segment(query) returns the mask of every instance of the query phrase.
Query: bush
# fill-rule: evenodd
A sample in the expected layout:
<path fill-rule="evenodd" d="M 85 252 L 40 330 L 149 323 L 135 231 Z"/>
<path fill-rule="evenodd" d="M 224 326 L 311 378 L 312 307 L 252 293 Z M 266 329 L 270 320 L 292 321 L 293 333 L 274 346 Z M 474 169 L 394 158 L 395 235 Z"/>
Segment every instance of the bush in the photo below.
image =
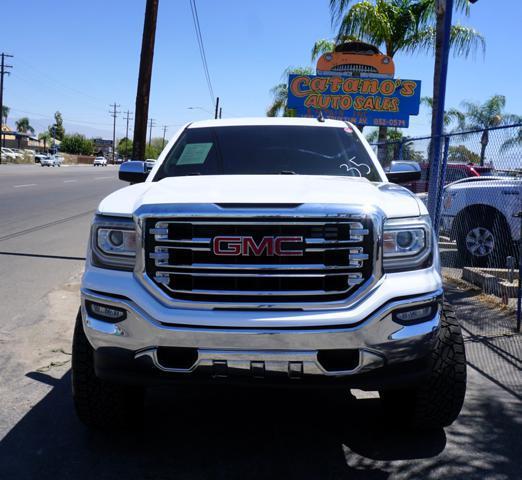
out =
<path fill-rule="evenodd" d="M 88 155 L 92 155 L 94 147 L 93 142 L 81 134 L 76 133 L 69 135 L 64 135 L 60 148 L 60 150 L 66 153 L 75 154 Z"/>

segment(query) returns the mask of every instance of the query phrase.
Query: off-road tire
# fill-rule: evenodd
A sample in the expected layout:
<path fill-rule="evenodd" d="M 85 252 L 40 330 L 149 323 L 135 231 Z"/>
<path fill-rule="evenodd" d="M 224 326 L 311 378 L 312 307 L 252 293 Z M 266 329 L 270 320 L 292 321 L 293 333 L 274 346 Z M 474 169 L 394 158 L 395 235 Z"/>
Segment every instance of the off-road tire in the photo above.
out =
<path fill-rule="evenodd" d="M 510 229 L 505 219 L 500 213 L 494 210 L 477 206 L 475 210 L 455 219 L 457 223 L 455 227 L 458 252 L 463 261 L 465 266 L 480 267 L 497 267 L 502 268 L 506 267 L 506 258 L 510 255 L 514 255 Z M 488 230 L 492 235 L 494 239 L 494 248 L 490 254 L 482 256 L 475 256 L 468 250 L 466 241 L 468 233 L 477 228 L 483 228 Z"/>
<path fill-rule="evenodd" d="M 441 319 L 441 323 L 437 338 L 429 360 L 430 364 L 430 375 L 422 384 L 415 388 L 407 390 L 381 391 L 380 396 L 385 406 L 389 409 L 390 415 L 416 428 L 425 429 L 446 427 L 453 423 L 460 413 L 464 400 L 466 389 L 466 359 L 463 339 L 460 327 L 452 307 L 448 304 L 444 303 Z"/>
<path fill-rule="evenodd" d="M 80 311 L 78 313 L 73 336 L 72 357 L 72 392 L 75 409 L 80 420 L 88 427 L 103 430 L 126 430 L 133 429 L 140 425 L 143 417 L 143 409 L 144 389 L 116 384 L 101 380 L 95 375 L 93 349 L 86 336 L 83 328 Z"/>

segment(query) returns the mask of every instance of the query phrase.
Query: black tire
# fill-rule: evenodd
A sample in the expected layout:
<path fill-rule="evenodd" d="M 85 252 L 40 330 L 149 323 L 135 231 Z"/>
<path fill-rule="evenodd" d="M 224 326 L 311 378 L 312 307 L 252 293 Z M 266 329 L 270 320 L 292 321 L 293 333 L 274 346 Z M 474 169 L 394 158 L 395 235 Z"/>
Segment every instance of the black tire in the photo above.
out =
<path fill-rule="evenodd" d="M 514 253 L 510 229 L 504 217 L 497 211 L 493 209 L 477 206 L 474 210 L 456 218 L 455 222 L 457 223 L 455 227 L 457 246 L 460 256 L 463 260 L 465 266 L 486 267 L 498 267 L 502 268 L 506 267 L 506 258 Z M 479 240 L 483 241 L 483 246 L 472 252 Z M 484 241 L 489 238 L 490 242 Z M 479 233 L 479 238 L 475 235 Z"/>
<path fill-rule="evenodd" d="M 416 388 L 405 390 L 381 391 L 380 395 L 385 407 L 389 409 L 392 416 L 411 425 L 416 428 L 425 429 L 446 427 L 453 423 L 460 413 L 464 400 L 466 389 L 466 359 L 463 339 L 460 327 L 452 307 L 448 304 L 444 303 L 440 327 L 437 339 L 430 358 L 430 375 L 424 383 Z"/>
<path fill-rule="evenodd" d="M 85 335 L 80 312 L 78 312 L 73 336 L 72 357 L 72 392 L 75 409 L 80 420 L 90 428 L 105 430 L 127 430 L 142 425 L 144 396 L 144 389 L 110 383 L 100 379 L 95 375 L 93 349 Z"/>

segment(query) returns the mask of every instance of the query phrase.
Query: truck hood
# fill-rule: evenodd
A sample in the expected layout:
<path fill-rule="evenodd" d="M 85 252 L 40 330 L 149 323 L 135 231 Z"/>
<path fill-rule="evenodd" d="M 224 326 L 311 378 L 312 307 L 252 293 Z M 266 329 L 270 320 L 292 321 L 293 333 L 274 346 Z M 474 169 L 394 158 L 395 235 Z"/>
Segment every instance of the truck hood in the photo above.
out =
<path fill-rule="evenodd" d="M 380 208 L 388 218 L 416 216 L 427 213 L 424 205 L 408 189 L 389 183 L 373 183 L 361 178 L 333 176 L 283 175 L 219 175 L 217 176 L 198 176 L 170 177 L 157 182 L 147 182 L 122 188 L 106 197 L 99 205 L 98 213 L 106 215 L 131 216 L 141 205 L 168 204 L 208 203 L 215 204 L 228 203 L 243 204 L 247 203 L 294 204 L 298 203 L 331 204 L 338 204 L 360 206 L 374 206 Z"/>

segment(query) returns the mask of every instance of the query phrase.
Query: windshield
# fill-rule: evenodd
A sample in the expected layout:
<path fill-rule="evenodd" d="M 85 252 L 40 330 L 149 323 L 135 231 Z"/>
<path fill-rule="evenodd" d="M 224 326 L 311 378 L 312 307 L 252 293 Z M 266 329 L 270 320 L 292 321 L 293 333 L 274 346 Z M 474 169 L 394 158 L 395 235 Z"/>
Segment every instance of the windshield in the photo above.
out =
<path fill-rule="evenodd" d="M 333 175 L 338 176 L 363 177 L 371 181 L 382 181 L 367 151 L 351 128 L 316 126 L 264 126 L 235 126 L 208 128 L 190 128 L 186 129 L 169 153 L 158 171 L 154 180 L 159 180 L 166 177 L 193 175 L 250 174 L 256 175 L 265 174 Z"/>

